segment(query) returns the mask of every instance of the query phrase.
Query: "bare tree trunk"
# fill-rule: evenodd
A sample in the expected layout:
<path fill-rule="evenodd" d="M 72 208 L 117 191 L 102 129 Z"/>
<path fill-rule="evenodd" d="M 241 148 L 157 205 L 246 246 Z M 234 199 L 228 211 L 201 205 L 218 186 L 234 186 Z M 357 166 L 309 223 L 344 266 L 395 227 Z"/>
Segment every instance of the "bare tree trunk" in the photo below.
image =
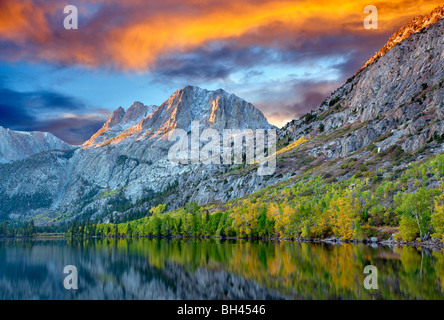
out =
<path fill-rule="evenodd" d="M 419 220 L 418 215 L 416 212 L 414 214 L 416 218 L 417 223 L 420 234 L 421 241 L 422 239 L 423 241 L 423 236 Z"/>

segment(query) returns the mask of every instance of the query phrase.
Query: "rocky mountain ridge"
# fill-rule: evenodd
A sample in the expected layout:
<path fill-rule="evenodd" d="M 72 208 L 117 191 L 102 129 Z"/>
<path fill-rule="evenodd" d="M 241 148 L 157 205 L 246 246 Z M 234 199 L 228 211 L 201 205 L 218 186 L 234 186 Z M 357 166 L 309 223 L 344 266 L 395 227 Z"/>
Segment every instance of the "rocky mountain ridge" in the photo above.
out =
<path fill-rule="evenodd" d="M 311 150 L 310 154 L 317 157 L 322 155 L 328 159 L 348 156 L 373 142 L 380 152 L 394 145 L 399 145 L 406 152 L 411 152 L 423 147 L 432 136 L 444 134 L 443 114 L 444 110 L 444 93 L 442 88 L 444 77 L 443 59 L 444 45 L 444 19 L 441 19 L 428 28 L 426 32 L 413 34 L 386 53 L 375 63 L 370 65 L 355 76 L 349 79 L 346 84 L 339 88 L 315 110 L 298 120 L 294 120 L 285 126 L 282 135 L 289 135 L 293 140 L 307 134 L 313 137 L 330 134 L 341 128 L 348 132 L 326 144 L 318 146 Z"/>
<path fill-rule="evenodd" d="M 115 110 L 107 121 L 98 132 L 97 132 L 87 141 L 82 145 L 82 148 L 88 148 L 100 145 L 107 140 L 118 135 L 118 134 L 136 124 L 151 114 L 158 107 L 154 105 L 146 106 L 140 102 L 137 101 L 132 104 L 130 108 L 126 111 L 121 107 Z"/>
<path fill-rule="evenodd" d="M 426 28 L 436 23 L 440 19 L 444 18 L 444 6 L 438 6 L 437 8 L 425 15 L 421 15 L 414 18 L 408 23 L 393 34 L 385 45 L 368 60 L 364 65 L 358 72 L 362 71 L 362 70 L 376 61 L 386 53 L 392 49 L 395 45 L 401 42 L 409 37 L 415 33 L 422 32 Z"/>
<path fill-rule="evenodd" d="M 21 160 L 29 156 L 51 150 L 67 150 L 75 148 L 50 133 L 37 131 L 31 132 L 16 131 L 4 128 L 0 126 L 0 163 L 7 163 L 13 161 Z"/>
<path fill-rule="evenodd" d="M 115 110 L 103 127 L 89 140 L 83 144 L 82 149 L 101 147 L 108 144 L 125 143 L 144 140 L 149 140 L 153 143 L 160 139 L 164 139 L 164 134 L 175 129 L 183 129 L 188 132 L 191 130 L 191 121 L 199 121 L 201 128 L 213 128 L 217 130 L 230 129 L 254 129 L 259 128 L 268 129 L 273 127 L 267 121 L 263 114 L 251 104 L 233 94 L 228 93 L 221 89 L 211 91 L 194 86 L 188 86 L 176 91 L 171 97 L 158 107 L 154 106 L 146 107 L 137 102 L 126 112 L 121 107 Z"/>

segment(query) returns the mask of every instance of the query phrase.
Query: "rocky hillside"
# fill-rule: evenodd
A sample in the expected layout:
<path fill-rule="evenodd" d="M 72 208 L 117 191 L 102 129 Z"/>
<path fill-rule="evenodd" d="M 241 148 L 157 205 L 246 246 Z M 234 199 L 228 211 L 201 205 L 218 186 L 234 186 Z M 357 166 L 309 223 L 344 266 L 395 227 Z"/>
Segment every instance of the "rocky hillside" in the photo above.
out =
<path fill-rule="evenodd" d="M 443 89 L 444 71 L 443 57 L 444 53 L 444 20 L 441 19 L 423 32 L 414 34 L 395 46 L 372 64 L 350 79 L 323 102 L 321 106 L 305 116 L 286 125 L 282 133 L 282 137 L 287 136 L 295 140 L 301 136 L 322 137 L 309 154 L 313 156 L 329 159 L 348 156 L 372 144 L 379 153 L 397 144 L 404 152 L 411 152 L 424 147 L 431 138 L 442 135 L 444 131 L 443 117 L 444 113 L 444 93 Z"/>
<path fill-rule="evenodd" d="M 0 126 L 0 163 L 7 163 L 13 161 L 20 160 L 32 155 L 50 150 L 68 150 L 74 147 L 59 139 L 50 133 L 44 132 L 27 132 L 15 131 L 8 129 L 6 129 Z"/>

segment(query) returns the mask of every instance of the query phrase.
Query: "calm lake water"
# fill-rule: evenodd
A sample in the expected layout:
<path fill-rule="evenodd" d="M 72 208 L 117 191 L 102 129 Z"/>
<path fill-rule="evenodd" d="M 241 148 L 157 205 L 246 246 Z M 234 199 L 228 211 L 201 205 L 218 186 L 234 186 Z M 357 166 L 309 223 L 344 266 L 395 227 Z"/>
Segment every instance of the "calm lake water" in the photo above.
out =
<path fill-rule="evenodd" d="M 346 244 L 334 245 L 287 242 L 262 242 L 205 240 L 127 239 L 78 240 L 0 241 L 0 299 L 444 299 L 444 250 L 433 251 L 404 247 L 393 248 Z M 378 290 L 368 291 L 362 286 L 366 275 L 362 272 L 367 264 L 378 267 Z M 66 290 L 63 285 L 64 277 L 63 270 L 66 265 L 75 265 L 78 271 L 78 290 Z"/>

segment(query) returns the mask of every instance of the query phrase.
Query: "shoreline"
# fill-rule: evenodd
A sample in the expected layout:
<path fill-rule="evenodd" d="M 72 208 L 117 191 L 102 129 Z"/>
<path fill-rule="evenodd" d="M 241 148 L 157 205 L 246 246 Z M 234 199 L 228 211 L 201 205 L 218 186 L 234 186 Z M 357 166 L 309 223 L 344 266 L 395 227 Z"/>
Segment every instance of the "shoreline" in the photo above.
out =
<path fill-rule="evenodd" d="M 370 239 L 358 240 L 357 239 L 351 240 L 345 240 L 338 238 L 315 239 L 307 238 L 279 238 L 273 237 L 259 238 L 237 237 L 228 237 L 206 236 L 202 237 L 194 236 L 134 236 L 121 235 L 123 236 L 104 236 L 82 237 L 74 237 L 76 239 L 122 239 L 133 238 L 137 239 L 144 238 L 155 239 L 153 238 L 164 239 L 181 239 L 185 240 L 190 239 L 208 239 L 231 240 L 263 241 L 270 241 L 279 242 L 283 241 L 311 243 L 324 243 L 332 245 L 339 245 L 345 243 L 370 245 L 368 246 L 376 245 L 393 247 L 398 246 L 400 247 L 407 246 L 418 248 L 437 249 L 444 249 L 444 243 L 438 240 L 416 241 L 412 241 L 408 242 L 406 241 Z M 32 238 L 8 238 L 11 240 L 18 239 L 51 239 L 61 239 L 63 238 L 72 239 L 73 237 L 66 235 L 61 234 L 56 236 L 46 236 L 43 234 L 39 234 Z M 7 238 L 1 238 L 4 239 L 9 239 Z"/>

